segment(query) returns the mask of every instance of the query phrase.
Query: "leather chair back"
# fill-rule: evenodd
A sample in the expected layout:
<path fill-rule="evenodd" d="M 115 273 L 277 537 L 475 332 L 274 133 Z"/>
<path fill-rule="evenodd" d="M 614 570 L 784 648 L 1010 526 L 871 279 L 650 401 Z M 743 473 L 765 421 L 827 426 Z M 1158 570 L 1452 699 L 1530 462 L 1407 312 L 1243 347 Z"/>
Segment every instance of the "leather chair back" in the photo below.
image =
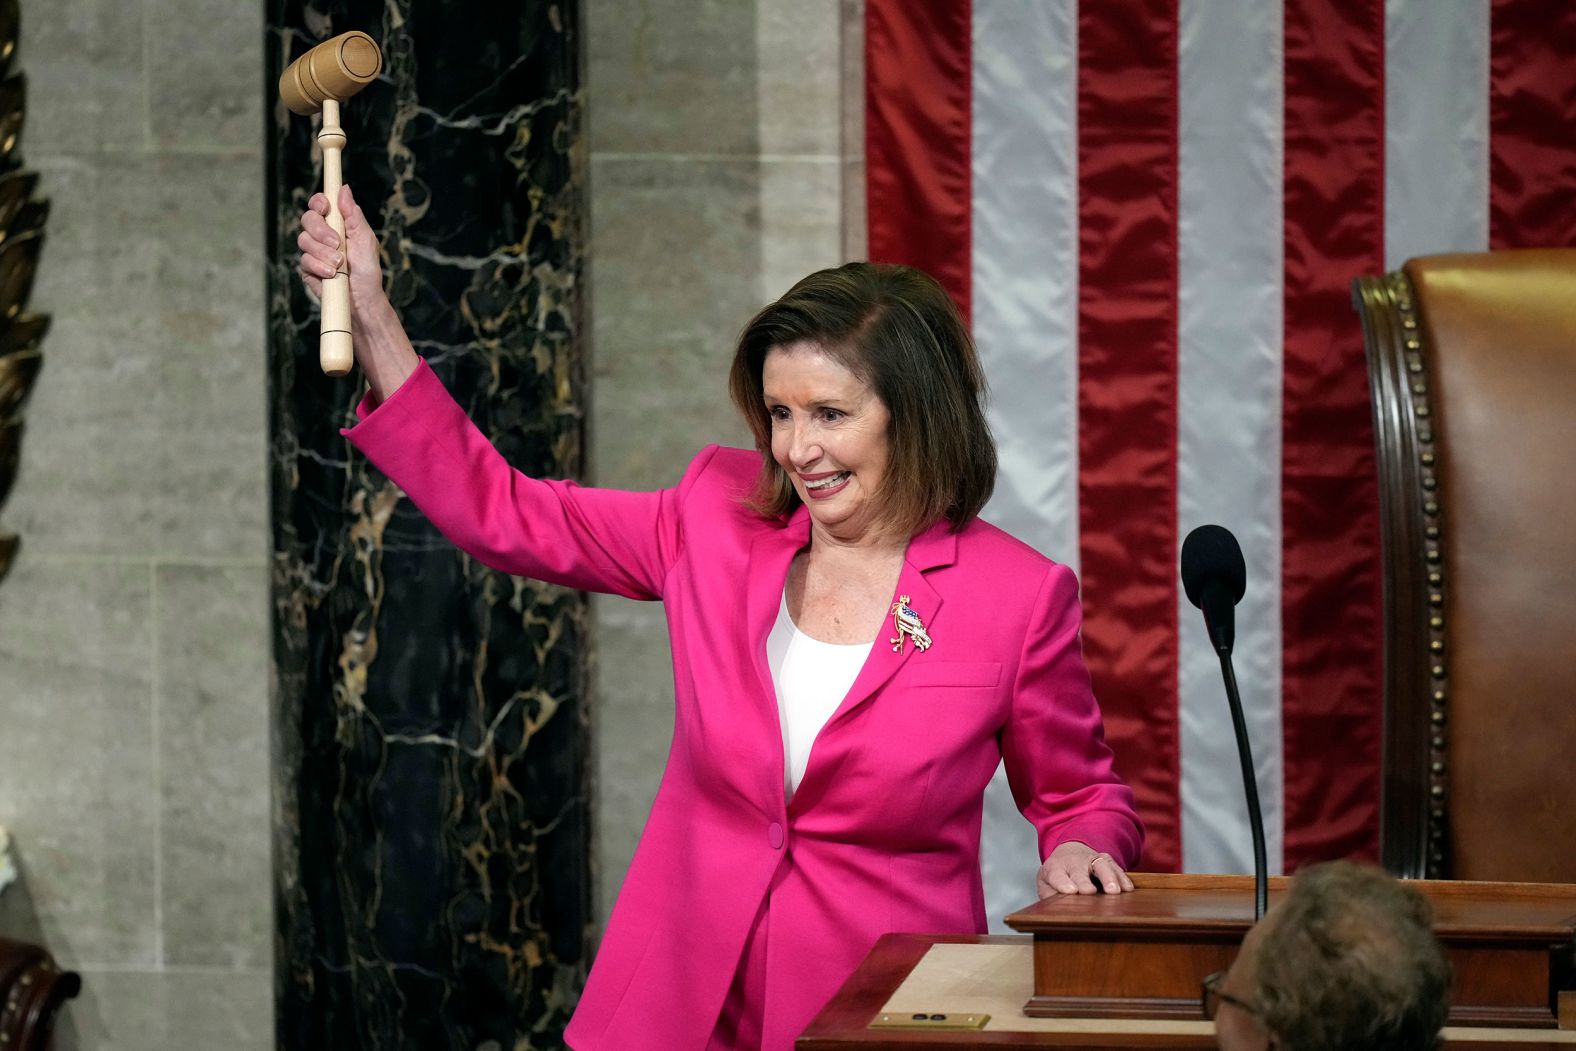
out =
<path fill-rule="evenodd" d="M 1385 768 L 1381 834 L 1383 862 L 1399 876 L 1576 883 L 1576 248 L 1449 255 L 1413 259 L 1399 273 L 1356 282 L 1372 385 L 1380 475 L 1385 621 Z"/>

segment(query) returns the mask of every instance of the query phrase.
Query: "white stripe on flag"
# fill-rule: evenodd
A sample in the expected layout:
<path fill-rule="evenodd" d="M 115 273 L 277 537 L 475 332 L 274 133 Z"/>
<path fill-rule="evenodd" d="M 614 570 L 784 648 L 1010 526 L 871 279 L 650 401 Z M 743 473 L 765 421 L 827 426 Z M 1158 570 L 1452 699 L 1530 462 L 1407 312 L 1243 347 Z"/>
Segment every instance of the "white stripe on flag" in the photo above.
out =
<path fill-rule="evenodd" d="M 1077 345 L 1076 12 L 1073 0 L 1026 4 L 1019 0 L 976 0 L 973 5 L 972 158 L 972 328 L 992 387 L 989 416 L 1001 461 L 996 490 L 983 516 L 1056 560 L 1077 569 L 1078 542 L 1077 463 Z M 996 931 L 1001 916 L 1034 900 L 1037 847 L 1032 828 L 1017 814 L 1000 768 L 985 799 L 982 857 L 988 918 Z"/>
<path fill-rule="evenodd" d="M 1071 0 L 1027 5 L 1017 0 L 976 0 L 973 9 L 972 269 L 973 329 L 991 386 L 990 417 L 1002 466 L 986 518 L 1076 571 L 1078 547 L 1077 484 L 1077 329 L 1076 28 Z"/>
<path fill-rule="evenodd" d="M 1386 0 L 1385 266 L 1394 271 L 1411 257 L 1451 251 L 1482 251 L 1488 248 L 1488 83 L 1490 13 L 1488 0 Z"/>
<path fill-rule="evenodd" d="M 1178 538 L 1206 521 L 1224 525 L 1240 538 L 1247 567 L 1248 591 L 1236 614 L 1235 662 L 1257 773 L 1271 872 L 1282 868 L 1280 549 L 1283 54 L 1281 3 L 1262 0 L 1182 0 L 1179 13 L 1179 338 Z M 1217 657 L 1208 643 L 1199 612 L 1179 593 L 1181 805 L 1184 870 L 1191 872 L 1252 872 L 1251 840 L 1235 742 Z"/>

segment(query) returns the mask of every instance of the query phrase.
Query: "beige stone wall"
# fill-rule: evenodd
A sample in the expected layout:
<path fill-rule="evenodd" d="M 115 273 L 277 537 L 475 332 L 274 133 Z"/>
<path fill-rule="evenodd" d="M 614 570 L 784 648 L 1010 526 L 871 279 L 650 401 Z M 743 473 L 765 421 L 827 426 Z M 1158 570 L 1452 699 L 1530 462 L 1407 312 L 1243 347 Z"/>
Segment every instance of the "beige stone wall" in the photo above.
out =
<path fill-rule="evenodd" d="M 0 822 L 12 830 L 25 879 L 0 901 L 5 928 L 40 937 L 87 982 L 63 1024 L 64 1048 L 271 1047 L 266 446 L 263 274 L 262 4 L 244 0 L 24 0 L 20 65 L 28 73 L 30 106 L 22 150 L 54 206 L 32 306 L 55 317 L 24 443 L 22 476 L 3 517 L 25 546 L 0 595 Z M 725 375 L 733 339 L 746 318 L 806 272 L 844 259 L 843 211 L 860 205 L 842 190 L 859 172 L 843 160 L 843 54 L 856 0 L 588 0 L 585 11 L 592 184 L 593 473 L 598 484 L 651 488 L 672 483 L 702 444 L 747 440 L 727 401 Z M 599 911 L 610 908 L 654 794 L 671 730 L 671 675 L 660 608 L 606 599 L 597 604 L 600 661 L 597 696 Z"/>
<path fill-rule="evenodd" d="M 601 485 L 651 489 L 675 483 L 692 456 L 708 443 L 750 444 L 728 400 L 726 376 L 734 339 L 751 315 L 809 271 L 841 262 L 845 167 L 842 162 L 842 22 L 858 13 L 852 0 L 683 0 L 638 4 L 614 0 L 587 0 L 589 113 L 591 157 L 592 451 L 593 477 Z M 605 919 L 628 865 L 657 788 L 672 730 L 671 664 L 661 606 L 601 597 L 596 604 L 598 643 L 596 709 L 599 910 Z"/>
<path fill-rule="evenodd" d="M 263 303 L 262 8 L 244 0 L 21 0 L 23 31 L 17 62 L 28 78 L 28 112 L 21 148 L 53 207 L 31 306 L 54 317 L 28 419 L 20 479 L 3 518 L 24 541 L 16 569 L 0 589 L 0 819 L 14 835 L 26 885 L 0 902 L 7 927 L 41 936 L 62 961 L 84 972 L 85 992 L 65 1017 L 63 1046 L 264 1048 L 272 1045 L 268 768 L 268 633 Z"/>

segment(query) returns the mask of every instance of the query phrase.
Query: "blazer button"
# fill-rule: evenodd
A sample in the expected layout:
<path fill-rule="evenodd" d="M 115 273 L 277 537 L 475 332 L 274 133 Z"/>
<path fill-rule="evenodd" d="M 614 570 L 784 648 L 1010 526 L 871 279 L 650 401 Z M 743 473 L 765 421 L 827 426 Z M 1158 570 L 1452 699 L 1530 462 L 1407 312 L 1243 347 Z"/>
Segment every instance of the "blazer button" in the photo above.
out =
<path fill-rule="evenodd" d="M 784 830 L 781 824 L 773 821 L 769 826 L 768 831 L 768 840 L 772 849 L 781 849 L 784 842 Z"/>

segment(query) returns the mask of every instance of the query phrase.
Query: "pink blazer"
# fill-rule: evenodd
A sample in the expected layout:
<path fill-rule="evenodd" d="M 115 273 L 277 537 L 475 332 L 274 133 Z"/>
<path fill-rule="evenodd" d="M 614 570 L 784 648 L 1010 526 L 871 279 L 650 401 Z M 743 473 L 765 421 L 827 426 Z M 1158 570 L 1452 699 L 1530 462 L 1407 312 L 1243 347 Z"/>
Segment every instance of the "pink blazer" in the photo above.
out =
<path fill-rule="evenodd" d="M 979 860 L 982 792 L 1003 758 L 1016 802 L 1037 830 L 1042 858 L 1062 841 L 1078 839 L 1131 865 L 1143 837 L 1130 791 L 1115 775 L 1079 645 L 1080 612 L 1074 575 L 991 525 L 976 521 L 954 535 L 943 522 L 912 539 L 896 590 L 922 619 L 934 644 L 923 654 L 907 643 L 896 653 L 883 632 L 845 699 L 820 733 L 792 804 L 785 804 L 783 738 L 765 651 L 792 557 L 809 539 L 809 517 L 802 507 L 785 520 L 765 520 L 741 504 L 761 465 L 758 453 L 711 446 L 693 460 L 676 489 L 629 493 L 528 478 L 508 467 L 425 365 L 347 434 L 459 547 L 496 569 L 571 587 L 663 602 L 672 640 L 676 713 L 669 759 L 655 802 L 566 1038 L 579 1051 L 699 1051 L 706 1047 L 748 939 L 765 939 L 764 1048 L 784 1051 L 885 931 L 980 932 L 986 926 Z"/>

